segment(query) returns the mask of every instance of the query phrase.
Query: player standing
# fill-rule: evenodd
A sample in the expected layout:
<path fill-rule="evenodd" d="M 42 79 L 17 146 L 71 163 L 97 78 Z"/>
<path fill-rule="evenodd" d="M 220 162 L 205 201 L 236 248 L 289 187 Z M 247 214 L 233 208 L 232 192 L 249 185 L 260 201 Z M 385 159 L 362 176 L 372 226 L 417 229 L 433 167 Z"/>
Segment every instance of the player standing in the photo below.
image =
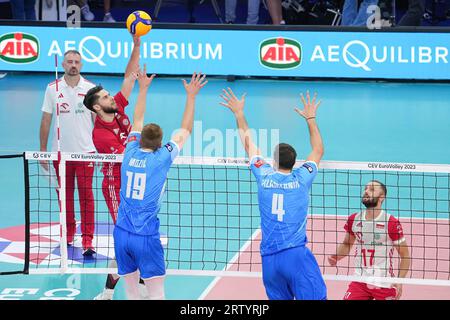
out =
<path fill-rule="evenodd" d="M 225 100 L 221 104 L 227 107 L 234 113 L 241 140 L 250 159 L 250 168 L 256 179 L 258 186 L 258 199 L 261 218 L 261 224 L 262 236 L 261 247 L 263 282 L 269 299 L 280 300 L 296 299 L 313 300 L 326 299 L 326 287 L 320 269 L 314 256 L 306 246 L 307 240 L 306 234 L 307 214 L 310 189 L 324 151 L 322 140 L 315 118 L 320 101 L 316 103 L 316 95 L 311 102 L 308 92 L 306 101 L 302 96 L 304 110 L 296 109 L 297 113 L 304 117 L 308 125 L 312 150 L 305 163 L 299 168 L 293 169 L 296 159 L 296 152 L 292 146 L 281 142 L 274 150 L 274 163 L 273 167 L 263 159 L 258 148 L 254 143 L 244 113 L 245 93 L 239 101 L 229 87 L 221 97 Z"/>
<path fill-rule="evenodd" d="M 115 252 L 118 265 L 119 275 L 124 277 L 128 298 L 134 300 L 139 298 L 139 292 L 137 284 L 140 276 L 144 280 L 150 299 L 164 299 L 164 287 L 165 269 L 164 252 L 160 239 L 158 215 L 165 187 L 168 172 L 173 161 L 180 151 L 192 131 L 196 97 L 201 88 L 206 84 L 205 75 L 194 73 L 189 84 L 183 80 L 187 96 L 185 109 L 180 130 L 172 136 L 172 141 L 162 146 L 163 132 L 157 124 L 149 124 L 143 126 L 147 91 L 152 78 L 147 78 L 145 66 L 144 72 L 139 74 L 138 80 L 139 84 L 138 100 L 134 114 L 132 131 L 129 135 L 121 170 L 121 179 L 120 204 L 117 222 L 114 230 Z"/>
<path fill-rule="evenodd" d="M 348 255 L 356 241 L 355 262 L 355 275 L 366 278 L 365 282 L 351 282 L 344 297 L 345 300 L 377 300 L 400 299 L 402 292 L 402 284 L 393 284 L 387 280 L 386 282 L 370 279 L 374 277 L 394 277 L 392 258 L 395 247 L 400 257 L 398 278 L 403 278 L 407 275 L 410 265 L 409 249 L 399 220 L 382 209 L 382 205 L 387 195 L 387 189 L 385 185 L 377 180 L 373 180 L 366 185 L 362 197 L 362 202 L 367 209 L 350 215 L 344 227 L 346 232 L 344 240 L 338 247 L 336 255 L 331 255 L 328 259 L 331 266 L 336 266 L 338 261 Z"/>
<path fill-rule="evenodd" d="M 59 105 L 60 121 L 60 152 L 73 152 L 92 153 L 96 151 L 92 140 L 93 116 L 83 105 L 83 99 L 88 90 L 96 85 L 81 76 L 80 72 L 82 67 L 81 54 L 75 50 L 65 52 L 62 65 L 65 72 L 63 76 L 47 86 L 42 107 L 42 116 L 40 128 L 40 151 L 47 151 L 47 145 L 53 114 Z M 66 186 L 65 193 L 67 237 L 68 246 L 73 244 L 76 228 L 74 202 L 75 180 L 77 184 L 80 208 L 83 255 L 91 255 L 95 253 L 92 243 L 95 225 L 94 220 L 94 198 L 92 190 L 92 183 L 94 168 L 93 162 L 85 162 L 67 161 L 65 170 Z M 57 152 L 57 127 L 55 124 L 51 151 Z M 59 163 L 54 161 L 55 170 L 59 182 Z M 48 171 L 48 163 L 40 162 L 44 169 Z"/>

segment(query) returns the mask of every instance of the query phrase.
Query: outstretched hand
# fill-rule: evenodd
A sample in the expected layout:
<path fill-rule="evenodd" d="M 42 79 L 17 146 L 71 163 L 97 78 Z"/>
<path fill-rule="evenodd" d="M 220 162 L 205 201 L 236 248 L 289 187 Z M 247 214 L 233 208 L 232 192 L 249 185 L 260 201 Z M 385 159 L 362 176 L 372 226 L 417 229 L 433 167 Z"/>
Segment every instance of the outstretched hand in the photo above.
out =
<path fill-rule="evenodd" d="M 184 87 L 188 95 L 194 97 L 199 93 L 200 89 L 204 87 L 208 82 L 206 79 L 206 74 L 198 73 L 194 72 L 189 83 L 184 79 L 182 79 Z"/>
<path fill-rule="evenodd" d="M 149 77 L 147 76 L 146 69 L 146 64 L 144 64 L 144 66 L 143 70 L 138 70 L 136 74 L 140 89 L 147 89 L 150 85 L 152 81 L 156 75 L 154 74 L 153 74 Z"/>
<path fill-rule="evenodd" d="M 316 104 L 317 93 L 314 93 L 314 95 L 312 100 L 312 102 L 310 98 L 309 89 L 306 94 L 306 101 L 302 92 L 301 97 L 301 99 L 304 107 L 303 111 L 298 108 L 293 109 L 296 111 L 296 112 L 307 120 L 312 119 L 316 117 L 316 112 L 321 102 L 321 100 L 319 100 Z"/>
<path fill-rule="evenodd" d="M 235 113 L 243 112 L 245 101 L 246 93 L 244 93 L 241 97 L 241 99 L 238 99 L 230 88 L 228 86 L 228 91 L 224 89 L 222 90 L 224 94 L 219 95 L 226 102 L 220 102 L 220 104 L 228 108 L 234 113 L 237 114 Z"/>

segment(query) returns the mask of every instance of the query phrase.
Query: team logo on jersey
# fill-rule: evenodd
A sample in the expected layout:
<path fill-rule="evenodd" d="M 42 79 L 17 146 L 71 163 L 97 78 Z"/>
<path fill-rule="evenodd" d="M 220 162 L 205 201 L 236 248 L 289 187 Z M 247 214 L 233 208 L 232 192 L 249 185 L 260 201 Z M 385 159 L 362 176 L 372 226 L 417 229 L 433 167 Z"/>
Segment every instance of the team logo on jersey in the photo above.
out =
<path fill-rule="evenodd" d="M 70 109 L 68 103 L 67 103 L 64 102 L 59 104 L 59 112 L 62 113 L 70 113 Z"/>
<path fill-rule="evenodd" d="M 126 117 L 123 121 L 123 124 L 126 126 L 130 125 L 129 124 L 128 118 L 127 120 Z"/>
<path fill-rule="evenodd" d="M 173 150 L 173 148 L 169 143 L 165 145 L 165 146 L 169 152 L 172 152 Z"/>
<path fill-rule="evenodd" d="M 265 163 L 264 160 L 260 159 L 258 159 L 254 164 L 256 168 L 260 168 Z"/>
<path fill-rule="evenodd" d="M 310 172 L 308 173 L 312 173 L 314 169 L 309 164 L 305 163 L 304 165 L 303 163 L 303 167 L 304 167 Z"/>
<path fill-rule="evenodd" d="M 129 136 L 128 141 L 129 142 L 136 141 L 137 139 L 137 137 L 135 136 Z"/>
<path fill-rule="evenodd" d="M 39 56 L 39 43 L 38 39 L 34 36 L 30 34 L 19 32 L 5 34 L 0 37 L 0 59 L 10 63 L 22 64 L 23 63 L 31 63 L 37 60 Z"/>
<path fill-rule="evenodd" d="M 85 112 L 85 108 L 83 103 L 82 102 L 78 103 L 77 107 L 79 108 L 76 110 L 75 111 L 76 114 L 80 113 L 84 113 Z"/>

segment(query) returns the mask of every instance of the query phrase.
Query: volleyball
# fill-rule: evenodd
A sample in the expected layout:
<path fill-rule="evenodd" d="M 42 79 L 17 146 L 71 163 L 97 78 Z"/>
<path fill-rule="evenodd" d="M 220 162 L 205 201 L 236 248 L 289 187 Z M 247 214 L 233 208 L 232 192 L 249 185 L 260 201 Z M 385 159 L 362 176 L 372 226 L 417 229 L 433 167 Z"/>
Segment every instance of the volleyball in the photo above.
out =
<path fill-rule="evenodd" d="M 152 26 L 152 20 L 149 14 L 143 11 L 139 10 L 135 11 L 129 15 L 126 21 L 126 25 L 129 32 L 134 35 L 138 36 L 142 36 L 146 34 L 151 30 Z"/>

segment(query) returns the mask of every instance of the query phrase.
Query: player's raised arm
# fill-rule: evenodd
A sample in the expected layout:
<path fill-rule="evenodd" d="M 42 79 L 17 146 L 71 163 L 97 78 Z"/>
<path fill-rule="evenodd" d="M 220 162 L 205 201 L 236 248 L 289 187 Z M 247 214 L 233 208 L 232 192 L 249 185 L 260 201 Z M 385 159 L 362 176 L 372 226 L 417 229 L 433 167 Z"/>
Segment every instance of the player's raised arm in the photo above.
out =
<path fill-rule="evenodd" d="M 245 116 L 244 111 L 246 93 L 241 96 L 241 99 L 238 99 L 230 88 L 227 90 L 223 89 L 223 93 L 221 96 L 224 101 L 219 103 L 228 108 L 232 111 L 235 116 L 240 137 L 241 141 L 248 156 L 251 160 L 255 155 L 260 155 L 260 150 L 253 141 Z"/>
<path fill-rule="evenodd" d="M 141 132 L 143 128 L 144 122 L 144 116 L 146 108 L 146 102 L 147 92 L 150 85 L 152 81 L 156 74 L 152 74 L 149 78 L 146 73 L 146 66 L 144 63 L 144 69 L 137 74 L 137 80 L 139 84 L 139 91 L 136 106 L 134 113 L 133 120 L 132 131 Z"/>
<path fill-rule="evenodd" d="M 173 134 L 172 139 L 179 147 L 180 151 L 192 131 L 193 123 L 195 108 L 195 101 L 196 97 L 200 90 L 202 88 L 207 84 L 206 75 L 201 73 L 196 73 L 194 72 L 189 83 L 188 84 L 186 80 L 182 79 L 187 95 L 185 108 L 180 129 L 175 133 Z"/>
<path fill-rule="evenodd" d="M 136 74 L 139 69 L 140 49 L 140 37 L 134 36 L 133 37 L 134 46 L 128 63 L 124 75 L 124 79 L 122 84 L 121 91 L 122 95 L 128 100 L 129 97 L 133 89 L 135 82 L 136 78 L 132 74 L 134 71 Z"/>
<path fill-rule="evenodd" d="M 307 123 L 310 135 L 310 142 L 312 147 L 312 151 L 309 155 L 306 160 L 309 161 L 314 161 L 318 165 L 324 153 L 324 148 L 323 143 L 316 120 L 316 112 L 321 102 L 320 99 L 317 103 L 316 100 L 317 94 L 315 93 L 311 102 L 309 92 L 308 90 L 305 99 L 302 93 L 301 95 L 301 99 L 304 107 L 303 111 L 298 108 L 295 108 L 295 111 L 303 117 L 304 117 Z"/>

